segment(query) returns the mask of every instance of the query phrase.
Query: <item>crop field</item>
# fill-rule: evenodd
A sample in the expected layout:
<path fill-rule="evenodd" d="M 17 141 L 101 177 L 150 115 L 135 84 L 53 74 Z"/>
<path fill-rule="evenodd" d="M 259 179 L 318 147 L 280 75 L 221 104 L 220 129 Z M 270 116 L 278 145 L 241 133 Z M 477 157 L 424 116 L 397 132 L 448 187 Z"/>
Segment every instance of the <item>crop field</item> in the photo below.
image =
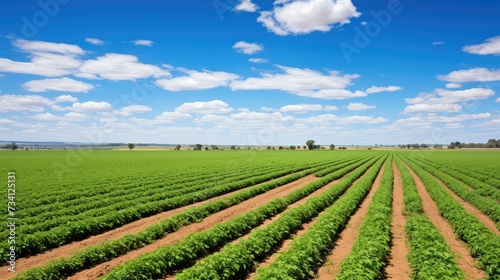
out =
<path fill-rule="evenodd" d="M 6 226 L 0 227 L 1 279 L 266 279 L 500 279 L 500 151 L 392 151 L 388 150 L 260 151 L 247 150 L 225 151 L 158 151 L 79 150 L 75 151 L 0 151 L 0 168 L 5 188 L 2 197 L 1 219 Z"/>

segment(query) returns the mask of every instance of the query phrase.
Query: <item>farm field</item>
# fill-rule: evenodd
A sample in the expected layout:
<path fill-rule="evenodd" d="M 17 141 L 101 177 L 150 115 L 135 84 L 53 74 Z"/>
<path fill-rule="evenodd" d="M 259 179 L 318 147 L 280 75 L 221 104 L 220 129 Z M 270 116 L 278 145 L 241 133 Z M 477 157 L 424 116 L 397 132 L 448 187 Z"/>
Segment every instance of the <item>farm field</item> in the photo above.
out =
<path fill-rule="evenodd" d="M 13 231 L 7 227 L 0 228 L 1 279 L 454 279 L 500 279 L 500 151 L 392 151 L 388 150 L 330 151 L 162 151 L 81 150 L 77 151 L 0 151 L 0 170 L 6 182 L 8 172 L 15 172 L 15 197 L 2 196 L 2 206 L 12 202 L 13 210 L 3 207 L 0 213 L 5 223 L 15 215 L 15 243 L 8 243 Z M 12 244 L 15 245 L 15 272 L 8 272 Z"/>

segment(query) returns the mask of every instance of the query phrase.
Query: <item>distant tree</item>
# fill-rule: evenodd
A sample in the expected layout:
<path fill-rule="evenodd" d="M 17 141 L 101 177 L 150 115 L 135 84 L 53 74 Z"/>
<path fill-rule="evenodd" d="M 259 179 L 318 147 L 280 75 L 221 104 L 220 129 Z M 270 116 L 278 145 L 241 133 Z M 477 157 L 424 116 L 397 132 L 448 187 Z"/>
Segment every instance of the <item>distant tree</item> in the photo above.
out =
<path fill-rule="evenodd" d="M 205 151 L 208 151 L 209 149 L 207 145 L 205 148 Z"/>
<path fill-rule="evenodd" d="M 424 149 L 428 148 L 428 145 L 423 143 L 421 145 L 420 143 L 420 148 L 423 148 Z"/>
<path fill-rule="evenodd" d="M 268 145 L 266 149 L 268 150 L 271 150 L 271 147 L 269 146 Z"/>
<path fill-rule="evenodd" d="M 180 150 L 181 149 L 181 145 L 177 144 L 174 150 Z"/>
<path fill-rule="evenodd" d="M 200 144 L 196 144 L 194 150 L 196 150 L 201 151 L 202 147 L 204 146 Z"/>
<path fill-rule="evenodd" d="M 294 150 L 297 148 L 293 145 L 289 147 L 290 150 Z"/>
<path fill-rule="evenodd" d="M 300 146 L 296 146 L 296 149 L 300 149 Z"/>
<path fill-rule="evenodd" d="M 236 150 L 236 145 L 235 147 L 234 145 L 229 148 L 232 150 Z"/>
<path fill-rule="evenodd" d="M 410 149 L 411 145 L 409 144 L 406 145 L 407 149 Z"/>
<path fill-rule="evenodd" d="M 275 147 L 272 147 L 272 150 L 275 150 Z"/>
<path fill-rule="evenodd" d="M 136 146 L 132 143 L 128 143 L 128 145 L 127 145 L 130 150 L 134 149 L 135 147 Z"/>
<path fill-rule="evenodd" d="M 279 150 L 283 150 L 283 146 L 279 146 L 278 148 Z"/>
<path fill-rule="evenodd" d="M 218 146 L 214 145 L 211 145 L 211 149 L 214 150 L 219 150 Z"/>
<path fill-rule="evenodd" d="M 306 143 L 307 148 L 310 150 L 314 149 L 315 148 L 314 145 L 315 141 L 313 140 L 307 140 Z"/>
<path fill-rule="evenodd" d="M 333 144 L 330 145 L 330 150 L 334 150 L 335 149 L 335 145 Z"/>
<path fill-rule="evenodd" d="M 306 146 L 303 146 L 304 151 L 306 148 Z"/>

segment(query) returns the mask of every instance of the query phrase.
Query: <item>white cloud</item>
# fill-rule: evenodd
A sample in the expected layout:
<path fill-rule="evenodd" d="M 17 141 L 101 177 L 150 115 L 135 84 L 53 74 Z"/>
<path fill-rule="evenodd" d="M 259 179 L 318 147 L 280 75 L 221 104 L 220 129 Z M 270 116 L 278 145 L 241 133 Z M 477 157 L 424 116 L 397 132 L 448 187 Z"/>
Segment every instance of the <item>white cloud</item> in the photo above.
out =
<path fill-rule="evenodd" d="M 264 72 L 260 74 L 263 76 L 259 78 L 248 78 L 245 80 L 236 80 L 230 83 L 233 90 L 282 90 L 296 95 L 310 97 L 325 99 L 342 99 L 366 96 L 367 94 L 361 91 L 352 92 L 344 88 L 351 85 L 353 79 L 358 78 L 360 75 L 341 75 L 336 71 L 331 71 L 325 75 L 320 72 L 308 69 L 293 68 L 277 65 L 285 73 L 273 74 Z"/>
<path fill-rule="evenodd" d="M 226 103 L 222 101 L 218 100 L 214 100 L 206 102 L 197 102 L 185 103 L 179 106 L 174 110 L 177 112 L 189 113 L 196 114 L 222 114 L 230 112 L 234 110 Z"/>
<path fill-rule="evenodd" d="M 448 104 L 466 101 L 473 100 L 479 100 L 488 98 L 494 95 L 495 93 L 493 90 L 485 88 L 470 88 L 472 89 L 460 90 L 456 91 L 441 89 L 437 89 L 432 93 L 428 94 L 424 93 L 419 94 L 416 98 L 406 98 L 405 101 L 409 104 Z"/>
<path fill-rule="evenodd" d="M 268 59 L 260 58 L 251 58 L 247 61 L 254 63 L 267 63 L 268 61 Z"/>
<path fill-rule="evenodd" d="M 39 114 L 35 115 L 31 118 L 41 121 L 63 121 L 74 122 L 83 121 L 87 119 L 87 115 L 80 113 L 75 112 L 71 112 L 61 116 L 56 116 L 50 113 Z"/>
<path fill-rule="evenodd" d="M 498 98 L 497 98 L 495 102 L 500 102 L 500 97 Z"/>
<path fill-rule="evenodd" d="M 398 86 L 394 86 L 382 87 L 373 86 L 369 88 L 366 91 L 367 95 L 368 94 L 383 92 L 392 92 L 402 90 L 403 88 Z"/>
<path fill-rule="evenodd" d="M 143 125 L 155 125 L 168 123 L 172 123 L 176 121 L 179 121 L 189 119 L 192 117 L 191 115 L 186 113 L 180 112 L 169 112 L 167 111 L 155 117 L 155 119 L 147 119 L 131 117 L 130 120 L 131 121 L 138 124 Z"/>
<path fill-rule="evenodd" d="M 0 112 L 19 111 L 25 111 L 40 112 L 44 110 L 44 108 L 48 107 L 54 104 L 54 102 L 45 97 L 37 95 L 0 95 Z"/>
<path fill-rule="evenodd" d="M 261 107 L 260 110 L 263 111 L 270 112 L 275 110 L 273 108 L 267 107 L 263 106 L 265 107 Z"/>
<path fill-rule="evenodd" d="M 263 50 L 263 46 L 259 44 L 255 43 L 251 43 L 244 41 L 239 41 L 232 46 L 232 48 L 236 50 L 237 52 L 245 54 L 253 54 Z"/>
<path fill-rule="evenodd" d="M 43 52 L 64 54 L 81 55 L 85 54 L 85 51 L 78 46 L 69 44 L 59 43 L 46 42 L 42 41 L 31 41 L 25 40 L 19 39 L 21 40 L 15 40 L 13 44 L 21 50 L 27 52 L 32 53 Z"/>
<path fill-rule="evenodd" d="M 460 88 L 461 86 L 461 84 L 457 83 L 447 83 L 446 86 L 446 88 Z"/>
<path fill-rule="evenodd" d="M 149 40 L 133 40 L 135 41 L 131 41 L 135 44 L 133 45 L 145 46 L 149 46 L 149 47 L 153 46 L 154 42 Z"/>
<path fill-rule="evenodd" d="M 470 82 L 481 82 L 496 81 L 500 81 L 500 70 L 491 70 L 484 68 L 479 67 L 475 68 L 470 68 L 472 69 L 454 71 L 446 75 L 438 75 L 438 79 L 444 81 L 457 83 Z"/>
<path fill-rule="evenodd" d="M 346 107 L 348 110 L 353 111 L 360 111 L 362 110 L 373 109 L 377 107 L 374 105 L 369 105 L 361 103 L 349 103 Z"/>
<path fill-rule="evenodd" d="M 169 72 L 154 65 L 139 63 L 137 56 L 121 54 L 109 53 L 104 56 L 99 57 L 96 59 L 86 61 L 79 68 L 80 73 L 74 74 L 77 76 L 87 78 L 99 78 L 97 77 L 113 80 L 132 80 L 149 77 L 153 77 L 170 76 Z"/>
<path fill-rule="evenodd" d="M 437 42 L 433 42 L 432 45 L 441 45 L 445 44 L 445 42 L 439 41 L 435 41 Z"/>
<path fill-rule="evenodd" d="M 404 113 L 420 113 L 424 112 L 428 113 L 445 112 L 459 112 L 462 108 L 462 106 L 458 104 L 450 104 L 443 103 L 439 104 L 416 104 L 407 106 L 404 110 Z"/>
<path fill-rule="evenodd" d="M 324 108 L 325 111 L 331 111 L 338 110 L 338 107 L 336 106 L 330 105 L 326 105 Z"/>
<path fill-rule="evenodd" d="M 77 98 L 70 95 L 62 95 L 55 98 L 56 103 L 57 102 L 61 102 L 59 103 L 66 102 L 75 102 L 79 100 Z"/>
<path fill-rule="evenodd" d="M 363 26 L 367 25 L 369 23 L 365 21 L 362 21 L 361 24 Z"/>
<path fill-rule="evenodd" d="M 481 44 L 464 46 L 462 49 L 465 52 L 473 54 L 486 55 L 500 55 L 500 36 L 490 38 L 486 40 L 486 42 Z"/>
<path fill-rule="evenodd" d="M 81 48 L 75 45 L 53 43 L 49 42 L 17 40 L 12 44 L 21 51 L 29 53 L 31 61 L 27 62 L 14 61 L 6 58 L 0 58 L 0 71 L 5 72 L 23 74 L 30 74 L 51 77 L 60 76 L 70 74 L 82 63 L 77 57 L 85 53 Z"/>
<path fill-rule="evenodd" d="M 446 123 L 445 126 L 445 128 L 450 129 L 457 129 L 465 127 L 462 124 L 458 123 Z"/>
<path fill-rule="evenodd" d="M 105 42 L 99 39 L 95 38 L 85 38 L 85 41 L 91 44 L 96 45 L 104 45 L 105 43 Z"/>
<path fill-rule="evenodd" d="M 114 114 L 124 116 L 128 116 L 132 115 L 136 113 L 143 113 L 148 112 L 153 110 L 153 109 L 147 106 L 143 105 L 130 105 L 132 106 L 127 106 L 122 108 L 119 110 L 114 112 Z"/>
<path fill-rule="evenodd" d="M 257 21 L 262 23 L 268 30 L 278 35 L 299 34 L 305 34 L 317 31 L 330 31 L 334 24 L 342 24 L 350 23 L 350 18 L 354 17 L 358 17 L 362 14 L 356 11 L 356 7 L 352 4 L 351 0 L 297 0 L 293 1 L 276 1 L 272 11 L 262 11 Z"/>
<path fill-rule="evenodd" d="M 229 82 L 238 78 L 238 75 L 226 72 L 218 71 L 210 71 L 204 70 L 203 72 L 199 72 L 194 70 L 179 68 L 177 69 L 186 74 L 186 76 L 179 76 L 174 78 L 168 79 L 161 79 L 156 81 L 156 85 L 166 90 L 173 91 L 196 90 L 200 90 L 213 88 L 221 86 L 227 86 Z"/>
<path fill-rule="evenodd" d="M 324 114 L 310 117 L 303 119 L 297 119 L 297 122 L 312 123 L 342 124 L 363 123 L 368 124 L 376 124 L 388 121 L 383 117 L 363 116 L 356 115 L 340 117 L 332 114 Z"/>
<path fill-rule="evenodd" d="M 317 104 L 297 104 L 295 105 L 286 105 L 280 108 L 279 111 L 287 113 L 292 113 L 297 114 L 306 113 L 309 111 L 320 111 L 324 109 L 323 105 Z"/>
<path fill-rule="evenodd" d="M 251 0 L 241 0 L 241 1 L 235 8 L 235 10 L 240 11 L 251 12 L 255 12 L 259 7 L 253 3 L 252 4 Z"/>
<path fill-rule="evenodd" d="M 102 102 L 88 101 L 86 102 L 81 103 L 79 102 L 73 103 L 72 108 L 73 110 L 78 111 L 102 111 L 111 110 L 111 104 L 107 102 L 104 101 Z"/>
<path fill-rule="evenodd" d="M 75 92 L 87 92 L 95 87 L 90 84 L 64 77 L 64 78 L 55 79 L 51 79 L 35 80 L 27 82 L 22 85 L 26 90 L 34 92 L 45 92 L 48 90 L 56 91 Z"/>

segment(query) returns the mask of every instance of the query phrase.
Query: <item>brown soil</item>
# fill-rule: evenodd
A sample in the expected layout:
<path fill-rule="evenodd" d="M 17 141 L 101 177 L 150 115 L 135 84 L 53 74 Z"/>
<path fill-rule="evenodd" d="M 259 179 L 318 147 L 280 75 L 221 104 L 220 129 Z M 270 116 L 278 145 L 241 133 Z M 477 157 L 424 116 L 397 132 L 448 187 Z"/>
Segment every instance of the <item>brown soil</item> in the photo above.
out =
<path fill-rule="evenodd" d="M 383 165 L 377 176 L 370 191 L 354 214 L 351 217 L 345 229 L 341 233 L 333 249 L 323 265 L 319 269 L 317 279 L 325 280 L 328 279 L 334 279 L 341 270 L 340 264 L 351 251 L 359 233 L 359 229 L 367 212 L 373 196 L 376 191 L 380 186 L 382 175 L 384 171 L 384 167 Z"/>
<path fill-rule="evenodd" d="M 468 212 L 474 216 L 476 216 L 486 227 L 490 229 L 496 234 L 500 234 L 500 232 L 496 226 L 494 221 L 487 215 L 476 208 L 475 206 L 468 202 L 464 200 L 457 195 L 451 190 L 441 181 L 429 173 L 429 175 L 433 176 L 448 192 L 455 200 L 459 201 L 466 210 Z"/>
<path fill-rule="evenodd" d="M 408 250 L 406 244 L 407 238 L 405 232 L 406 217 L 403 214 L 404 207 L 403 194 L 403 187 L 402 180 L 399 169 L 397 167 L 394 160 L 392 164 L 394 176 L 393 195 L 392 210 L 393 210 L 391 226 L 392 246 L 389 254 L 387 267 L 385 269 L 385 273 L 386 279 L 403 280 L 410 280 L 411 268 L 407 259 Z"/>
<path fill-rule="evenodd" d="M 188 225 L 173 233 L 167 235 L 163 238 L 151 244 L 123 255 L 108 262 L 100 264 L 90 269 L 78 273 L 67 279 L 97 279 L 102 275 L 109 273 L 115 266 L 121 265 L 126 261 L 137 258 L 145 253 L 154 251 L 161 247 L 174 244 L 181 240 L 186 236 L 192 233 L 207 230 L 220 223 L 226 222 L 237 216 L 255 209 L 273 199 L 285 196 L 290 193 L 299 188 L 318 179 L 314 175 L 309 175 L 298 180 L 272 190 L 212 215 L 206 218 L 199 223 Z"/>
<path fill-rule="evenodd" d="M 469 252 L 465 243 L 459 240 L 458 236 L 454 232 L 452 226 L 440 214 L 437 206 L 427 191 L 423 183 L 413 171 L 405 164 L 413 177 L 418 193 L 422 199 L 423 207 L 425 212 L 428 216 L 433 224 L 437 227 L 446 241 L 450 246 L 452 251 L 455 256 L 458 265 L 465 275 L 467 279 L 472 279 L 485 278 L 485 272 L 479 269 Z"/>

